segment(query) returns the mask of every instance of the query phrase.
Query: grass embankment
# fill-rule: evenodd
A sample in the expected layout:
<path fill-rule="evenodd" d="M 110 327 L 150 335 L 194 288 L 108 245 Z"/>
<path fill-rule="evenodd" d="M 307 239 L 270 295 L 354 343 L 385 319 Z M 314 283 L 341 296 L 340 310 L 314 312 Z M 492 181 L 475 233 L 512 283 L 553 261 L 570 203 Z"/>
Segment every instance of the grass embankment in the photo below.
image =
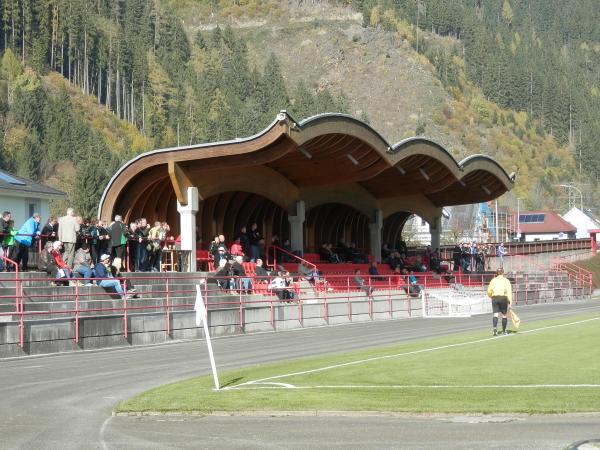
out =
<path fill-rule="evenodd" d="M 578 266 L 591 272 L 592 274 L 592 284 L 594 289 L 600 288 L 600 253 L 593 257 L 585 260 L 575 262 L 574 264 Z"/>
<path fill-rule="evenodd" d="M 287 411 L 384 411 L 407 412 L 503 412 L 550 413 L 600 411 L 600 318 L 595 315 L 558 321 L 549 321 L 526 324 L 518 334 L 490 339 L 486 332 L 465 333 L 385 348 L 245 368 L 220 374 L 222 390 L 213 392 L 212 377 L 203 376 L 168 385 L 142 393 L 120 404 L 117 412 L 140 412 Z M 273 384 L 241 384 L 270 377 L 269 383 L 284 383 L 296 388 L 287 388 Z M 541 328 L 567 323 L 571 325 L 543 329 Z M 306 371 L 310 373 L 286 375 Z"/>

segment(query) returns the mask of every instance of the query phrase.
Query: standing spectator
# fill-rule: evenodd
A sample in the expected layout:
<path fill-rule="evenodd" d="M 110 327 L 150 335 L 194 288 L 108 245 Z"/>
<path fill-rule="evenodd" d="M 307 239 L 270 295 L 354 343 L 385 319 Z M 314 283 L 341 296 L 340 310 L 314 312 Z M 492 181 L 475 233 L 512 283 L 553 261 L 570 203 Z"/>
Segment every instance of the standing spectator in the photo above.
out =
<path fill-rule="evenodd" d="M 504 257 L 507 253 L 503 243 L 499 243 L 496 253 L 496 256 L 499 257 L 499 268 L 504 268 L 503 264 L 504 262 Z"/>
<path fill-rule="evenodd" d="M 96 226 L 97 230 L 97 246 L 96 244 L 97 259 L 94 263 L 100 262 L 100 257 L 101 255 L 109 253 L 109 249 L 110 239 L 109 231 L 106 227 L 106 223 L 99 219 Z"/>
<path fill-rule="evenodd" d="M 127 237 L 128 261 L 128 266 L 130 271 L 135 271 L 138 265 L 137 261 L 138 253 L 138 249 L 139 243 L 137 238 L 137 234 L 138 222 L 131 222 L 129 226 Z"/>
<path fill-rule="evenodd" d="M 138 226 L 135 232 L 138 242 L 137 250 L 138 250 L 136 261 L 135 271 L 143 272 L 148 270 L 147 262 L 147 258 L 148 254 L 147 251 L 146 246 L 148 242 L 148 237 L 149 229 L 146 218 L 140 218 L 139 221 Z"/>
<path fill-rule="evenodd" d="M 112 222 L 108 228 L 108 230 L 110 237 L 110 243 L 111 253 L 114 257 L 119 257 L 122 261 L 125 254 L 125 248 L 127 231 L 125 226 L 122 221 L 122 217 L 119 215 L 115 215 L 114 222 Z"/>
<path fill-rule="evenodd" d="M 4 242 L 5 238 L 9 233 L 8 227 L 8 223 L 11 219 L 12 216 L 10 211 L 4 211 L 0 219 L 0 239 Z M 3 243 L 0 247 L 0 256 L 10 257 L 6 249 Z M 5 263 L 4 265 L 4 260 L 0 257 L 0 271 L 4 270 Z"/>
<path fill-rule="evenodd" d="M 156 221 L 154 225 L 149 231 L 149 236 L 148 234 L 149 242 L 147 247 L 149 258 L 149 264 L 151 272 L 160 272 L 161 263 L 162 255 L 162 250 L 161 245 L 165 238 L 164 230 L 163 230 L 161 222 Z"/>
<path fill-rule="evenodd" d="M 27 219 L 27 220 L 18 231 L 15 240 L 15 250 L 16 254 L 14 260 L 19 265 L 20 263 L 23 271 L 28 271 L 29 250 L 32 246 L 35 237 L 39 236 L 40 232 L 39 228 L 40 226 L 41 217 L 38 213 L 34 213 L 31 218 Z"/>
<path fill-rule="evenodd" d="M 42 246 L 43 248 L 47 242 L 53 242 L 57 240 L 58 226 L 57 219 L 52 215 L 48 220 L 48 221 L 43 228 L 41 232 Z"/>
<path fill-rule="evenodd" d="M 215 268 L 219 266 L 219 250 L 220 244 L 219 237 L 216 235 L 210 245 L 209 249 L 209 253 L 212 257 L 214 264 Z"/>
<path fill-rule="evenodd" d="M 8 230 L 4 237 L 2 244 L 2 247 L 4 251 L 4 255 L 10 259 L 14 261 L 16 256 L 15 245 L 15 237 L 18 231 L 14 226 L 14 222 L 12 219 L 8 221 Z M 5 265 L 6 271 L 11 271 L 15 269 L 10 265 Z"/>
<path fill-rule="evenodd" d="M 240 244 L 242 247 L 243 253 L 246 255 L 250 255 L 250 243 L 247 231 L 245 226 L 241 228 L 239 236 Z"/>
<path fill-rule="evenodd" d="M 260 249 L 259 244 L 260 246 L 261 235 L 258 229 L 257 223 L 254 223 L 251 228 L 251 230 L 248 237 L 250 245 L 250 260 L 254 263 L 259 257 L 260 253 Z"/>
<path fill-rule="evenodd" d="M 58 240 L 63 243 L 63 250 L 65 262 L 69 267 L 72 267 L 75 251 L 75 247 L 77 240 L 77 234 L 80 228 L 74 213 L 74 208 L 68 208 L 66 215 L 58 219 Z"/>

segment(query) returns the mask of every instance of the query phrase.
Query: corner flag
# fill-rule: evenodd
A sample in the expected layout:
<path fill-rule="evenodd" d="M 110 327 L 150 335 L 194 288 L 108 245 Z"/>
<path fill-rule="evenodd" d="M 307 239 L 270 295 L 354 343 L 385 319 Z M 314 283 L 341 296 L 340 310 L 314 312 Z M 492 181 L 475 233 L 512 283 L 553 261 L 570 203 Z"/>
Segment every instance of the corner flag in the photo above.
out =
<path fill-rule="evenodd" d="M 215 390 L 219 390 L 220 386 L 217 373 L 216 364 L 214 358 L 211 340 L 210 337 L 207 320 L 207 311 L 202 296 L 202 289 L 199 283 L 196 287 L 197 294 L 194 309 L 196 312 L 196 325 L 198 326 L 203 325 L 205 335 L 207 343 L 215 388 Z M 201 284 L 205 284 L 205 281 L 201 279 Z"/>

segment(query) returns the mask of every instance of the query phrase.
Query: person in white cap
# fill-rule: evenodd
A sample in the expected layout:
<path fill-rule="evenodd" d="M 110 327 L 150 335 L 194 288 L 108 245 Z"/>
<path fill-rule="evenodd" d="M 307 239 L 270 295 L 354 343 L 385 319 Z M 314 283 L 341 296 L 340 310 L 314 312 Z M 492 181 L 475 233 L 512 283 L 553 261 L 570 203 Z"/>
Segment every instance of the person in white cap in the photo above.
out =
<path fill-rule="evenodd" d="M 118 280 L 114 278 L 112 274 L 110 269 L 111 263 L 111 257 L 107 254 L 103 254 L 100 258 L 100 262 L 95 266 L 94 271 L 95 276 L 98 280 L 97 279 L 97 283 L 100 287 L 107 288 L 113 288 L 122 298 L 124 295 L 123 288 Z"/>

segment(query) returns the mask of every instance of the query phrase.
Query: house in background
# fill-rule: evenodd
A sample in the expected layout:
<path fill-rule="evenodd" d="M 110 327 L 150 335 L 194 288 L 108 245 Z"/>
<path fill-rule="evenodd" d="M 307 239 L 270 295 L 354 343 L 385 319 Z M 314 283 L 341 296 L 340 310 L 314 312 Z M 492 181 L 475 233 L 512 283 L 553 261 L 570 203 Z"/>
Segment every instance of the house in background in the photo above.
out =
<path fill-rule="evenodd" d="M 562 218 L 577 228 L 576 237 L 578 239 L 590 237 L 589 230 L 595 230 L 600 229 L 600 221 L 589 213 L 583 211 L 576 207 L 572 207 L 567 213 L 562 216 Z"/>
<path fill-rule="evenodd" d="M 17 229 L 35 212 L 41 213 L 42 221 L 42 226 L 47 220 L 50 214 L 49 205 L 49 201 L 55 199 L 59 199 L 67 195 L 63 192 L 28 179 L 11 174 L 3 170 L 0 170 L 0 213 L 4 211 L 10 211 Z"/>
<path fill-rule="evenodd" d="M 520 240 L 527 242 L 551 240 L 564 239 L 574 239 L 577 231 L 576 227 L 564 219 L 558 213 L 551 211 L 530 211 L 526 212 L 521 212 L 517 222 L 514 216 L 517 236 L 520 230 Z"/>

